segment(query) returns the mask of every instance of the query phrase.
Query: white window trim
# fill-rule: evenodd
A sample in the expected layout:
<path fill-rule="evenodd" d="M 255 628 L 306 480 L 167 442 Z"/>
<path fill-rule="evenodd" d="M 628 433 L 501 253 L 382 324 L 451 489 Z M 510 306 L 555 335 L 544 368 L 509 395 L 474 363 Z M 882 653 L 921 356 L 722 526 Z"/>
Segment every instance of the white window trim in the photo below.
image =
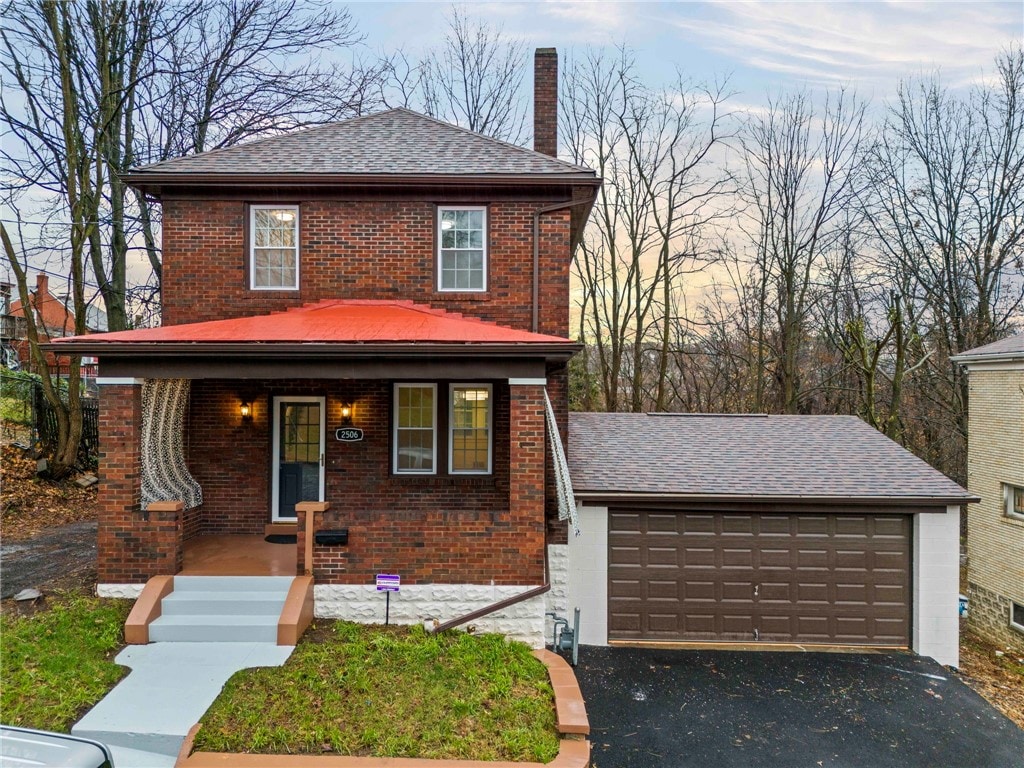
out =
<path fill-rule="evenodd" d="M 249 290 L 266 291 L 285 291 L 298 290 L 300 285 L 300 214 L 298 205 L 290 204 L 251 204 L 249 209 Z M 296 244 L 294 248 L 295 258 L 295 283 L 291 286 L 257 286 L 255 282 L 255 254 L 256 250 L 255 241 L 255 213 L 259 210 L 292 210 L 295 214 Z"/>
<path fill-rule="evenodd" d="M 437 384 L 424 382 L 394 383 L 392 398 L 393 403 L 392 454 L 392 470 L 395 475 L 436 475 L 438 470 L 437 442 L 438 438 L 437 407 Z M 398 459 L 399 443 L 398 439 L 399 425 L 399 391 L 403 388 L 430 388 L 433 392 L 433 416 L 432 439 L 433 465 L 432 470 L 400 469 Z"/>
<path fill-rule="evenodd" d="M 1024 521 L 1024 515 L 1014 511 L 1014 498 L 1015 490 L 1022 488 L 1022 486 L 1009 483 L 1003 483 L 1004 507 L 1004 513 L 1006 517 L 1013 520 Z"/>
<path fill-rule="evenodd" d="M 1017 603 L 1011 599 L 1009 609 L 1009 623 L 1010 627 L 1020 632 L 1024 633 L 1024 625 L 1019 624 L 1013 621 L 1014 604 L 1024 607 L 1021 603 Z"/>
<path fill-rule="evenodd" d="M 451 383 L 449 388 L 448 401 L 448 423 L 447 428 L 448 450 L 448 469 L 450 475 L 488 475 L 493 473 L 493 428 L 494 396 L 492 384 L 472 383 L 460 383 Z M 488 462 L 486 470 L 454 470 L 453 465 L 454 441 L 453 436 L 454 428 L 454 391 L 458 388 L 486 389 L 488 393 L 488 421 L 487 425 L 488 437 Z"/>
<path fill-rule="evenodd" d="M 489 256 L 488 239 L 489 227 L 487 206 L 449 205 L 439 205 L 437 209 L 436 224 L 436 251 L 435 255 L 437 278 L 437 292 L 454 293 L 482 293 L 488 291 L 488 276 Z M 482 288 L 443 288 L 441 233 L 442 215 L 444 211 L 481 211 L 483 215 L 483 241 Z"/>

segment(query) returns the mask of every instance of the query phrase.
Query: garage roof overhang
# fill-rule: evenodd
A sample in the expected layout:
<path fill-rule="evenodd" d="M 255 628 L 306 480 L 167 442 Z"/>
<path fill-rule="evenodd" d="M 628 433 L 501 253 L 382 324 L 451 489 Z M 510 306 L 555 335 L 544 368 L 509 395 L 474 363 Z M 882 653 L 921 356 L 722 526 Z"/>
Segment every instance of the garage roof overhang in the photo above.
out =
<path fill-rule="evenodd" d="M 894 497 L 890 496 L 767 496 L 732 494 L 672 494 L 640 493 L 625 491 L 589 490 L 574 488 L 576 498 L 587 503 L 613 507 L 627 506 L 639 509 L 666 509 L 693 511 L 698 510 L 772 513 L 786 513 L 794 511 L 840 513 L 863 513 L 867 507 L 876 512 L 889 509 L 902 514 L 917 512 L 945 512 L 947 507 L 980 501 L 978 496 L 935 497 L 927 496 Z"/>

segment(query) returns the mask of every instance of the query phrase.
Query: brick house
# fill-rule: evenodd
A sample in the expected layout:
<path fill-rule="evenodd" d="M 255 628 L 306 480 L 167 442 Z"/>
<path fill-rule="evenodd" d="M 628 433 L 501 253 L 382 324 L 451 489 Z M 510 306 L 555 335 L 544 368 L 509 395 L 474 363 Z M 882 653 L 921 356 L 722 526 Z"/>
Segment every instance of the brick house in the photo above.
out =
<path fill-rule="evenodd" d="M 550 611 L 565 616 L 579 606 L 583 641 L 762 642 L 909 647 L 955 666 L 958 509 L 971 495 L 857 419 L 825 417 L 795 422 L 788 417 L 658 417 L 641 414 L 568 414 L 567 360 L 581 347 L 569 338 L 569 266 L 601 180 L 590 170 L 556 159 L 556 53 L 542 48 L 535 58 L 534 151 L 516 147 L 400 109 L 136 169 L 125 180 L 163 203 L 163 326 L 54 342 L 53 348 L 99 356 L 101 363 L 100 593 L 139 596 L 145 583 L 215 564 L 221 574 L 310 574 L 316 615 L 376 622 L 384 617 L 375 575 L 401 575 L 391 617 L 407 623 L 477 616 L 474 623 L 539 645 L 551 637 Z M 291 546 L 263 542 L 290 530 L 297 537 Z M 147 602 L 159 606 L 165 580 Z"/>
<path fill-rule="evenodd" d="M 998 644 L 1024 651 L 1024 335 L 1018 335 L 961 353 L 953 360 L 968 369 L 969 383 L 968 486 L 982 500 L 970 512 L 968 523 L 968 569 L 969 625 Z"/>

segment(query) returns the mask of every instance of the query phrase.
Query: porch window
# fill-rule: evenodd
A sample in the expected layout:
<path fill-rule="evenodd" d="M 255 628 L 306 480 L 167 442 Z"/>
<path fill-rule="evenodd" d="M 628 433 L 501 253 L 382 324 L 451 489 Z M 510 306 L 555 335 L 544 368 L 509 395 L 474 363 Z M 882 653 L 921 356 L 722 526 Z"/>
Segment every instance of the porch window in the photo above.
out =
<path fill-rule="evenodd" d="M 455 384 L 451 389 L 449 428 L 449 465 L 451 474 L 491 473 L 491 386 Z"/>
<path fill-rule="evenodd" d="M 299 209 L 294 205 L 251 205 L 250 213 L 250 287 L 255 290 L 297 290 L 299 275 L 298 245 Z"/>
<path fill-rule="evenodd" d="M 457 207 L 439 207 L 438 212 L 438 285 L 439 291 L 464 291 L 469 292 L 486 290 L 486 207 L 461 206 Z"/>
<path fill-rule="evenodd" d="M 436 452 L 436 384 L 395 384 L 394 449 L 394 471 L 398 474 L 436 474 L 435 458 Z"/>

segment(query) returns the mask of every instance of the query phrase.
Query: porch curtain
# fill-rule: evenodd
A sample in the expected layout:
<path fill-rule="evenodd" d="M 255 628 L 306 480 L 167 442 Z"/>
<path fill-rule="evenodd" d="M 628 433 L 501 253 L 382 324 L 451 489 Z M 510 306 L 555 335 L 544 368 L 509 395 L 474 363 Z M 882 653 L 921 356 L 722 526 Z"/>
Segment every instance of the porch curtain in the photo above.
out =
<path fill-rule="evenodd" d="M 186 379 L 146 379 L 142 389 L 142 506 L 144 510 L 153 501 L 183 501 L 186 510 L 202 505 L 202 491 L 200 485 L 190 474 L 184 458 L 184 424 L 190 389 L 190 381 Z"/>
<path fill-rule="evenodd" d="M 553 408 L 548 393 L 545 387 L 546 416 L 547 430 L 549 438 L 555 477 L 557 496 L 559 520 L 569 520 L 575 536 L 580 536 L 580 531 L 577 510 L 567 462 Z"/>

